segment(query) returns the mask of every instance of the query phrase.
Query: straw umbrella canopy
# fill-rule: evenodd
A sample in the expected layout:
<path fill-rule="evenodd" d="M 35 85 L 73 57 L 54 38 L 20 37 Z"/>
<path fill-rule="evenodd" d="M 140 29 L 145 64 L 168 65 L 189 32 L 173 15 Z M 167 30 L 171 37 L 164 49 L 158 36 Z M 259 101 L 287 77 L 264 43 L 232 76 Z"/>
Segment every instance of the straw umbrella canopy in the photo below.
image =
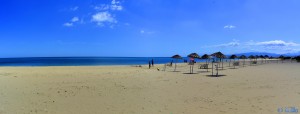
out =
<path fill-rule="evenodd" d="M 261 60 L 261 65 L 263 62 L 264 56 L 262 55 L 259 56 L 259 57 Z"/>
<path fill-rule="evenodd" d="M 170 58 L 176 59 L 175 66 L 174 72 L 175 71 L 176 71 L 177 64 L 176 66 L 176 64 L 178 59 L 182 59 L 183 58 L 179 55 L 177 54 L 175 55 Z"/>
<path fill-rule="evenodd" d="M 254 57 L 256 56 L 251 55 L 247 58 L 250 58 L 250 64 L 251 66 L 252 59 L 256 58 Z"/>
<path fill-rule="evenodd" d="M 211 57 L 209 55 L 205 54 L 200 58 L 205 59 L 206 59 L 206 63 L 208 66 L 208 59 Z M 207 71 L 208 73 L 208 69 L 207 67 Z"/>
<path fill-rule="evenodd" d="M 220 60 L 221 63 L 222 61 L 222 70 L 223 68 L 223 63 L 222 59 L 226 58 L 226 56 L 222 53 L 220 51 L 212 54 L 210 55 L 214 56 Z"/>
<path fill-rule="evenodd" d="M 205 54 L 202 56 L 201 55 L 201 59 L 206 59 L 206 64 L 208 64 L 208 59 L 211 57 L 209 55 Z"/>
<path fill-rule="evenodd" d="M 256 58 L 252 55 L 251 54 L 248 58 L 252 59 Z"/>
<path fill-rule="evenodd" d="M 259 55 L 255 55 L 255 59 L 257 63 L 257 59 L 259 58 Z"/>
<path fill-rule="evenodd" d="M 229 68 L 230 66 L 230 64 L 232 58 L 235 62 L 235 58 L 237 58 L 237 56 L 233 54 L 233 55 L 230 56 Z M 234 66 L 233 64 L 234 68 L 236 67 Z"/>
<path fill-rule="evenodd" d="M 196 53 L 192 53 L 187 56 L 193 59 L 200 58 L 200 56 Z M 193 73 L 193 69 L 194 63 L 190 63 L 191 67 L 190 65 L 190 73 L 192 74 Z M 192 60 L 192 62 L 193 62 L 193 61 Z"/>
<path fill-rule="evenodd" d="M 248 58 L 244 55 L 242 55 L 238 58 L 241 59 L 243 59 L 243 68 L 245 64 L 245 59 Z"/>
<path fill-rule="evenodd" d="M 220 52 L 216 52 L 210 55 L 213 56 L 221 60 L 219 61 L 222 62 L 222 70 L 223 68 L 223 63 L 222 59 L 226 58 L 226 56 L 222 53 L 219 51 Z M 218 75 L 218 67 L 216 67 L 217 73 L 217 77 Z M 213 74 L 213 63 L 212 65 L 212 76 Z M 219 66 L 219 65 L 218 64 L 218 66 Z"/>
<path fill-rule="evenodd" d="M 215 57 L 220 59 L 220 60 L 225 57 L 225 55 L 219 51 L 220 52 L 218 52 L 211 54 L 211 56 L 215 56 Z"/>
<path fill-rule="evenodd" d="M 188 57 L 193 58 L 200 58 L 200 56 L 196 53 L 192 53 L 188 55 Z"/>
<path fill-rule="evenodd" d="M 267 55 L 265 55 L 264 58 L 269 58 L 269 56 Z"/>
<path fill-rule="evenodd" d="M 266 55 L 264 56 L 265 62 L 266 64 L 267 62 L 267 60 L 265 60 L 270 58 L 268 57 L 270 56 Z"/>
<path fill-rule="evenodd" d="M 281 60 L 283 64 L 284 57 L 285 56 L 281 55 L 277 58 L 281 59 Z"/>

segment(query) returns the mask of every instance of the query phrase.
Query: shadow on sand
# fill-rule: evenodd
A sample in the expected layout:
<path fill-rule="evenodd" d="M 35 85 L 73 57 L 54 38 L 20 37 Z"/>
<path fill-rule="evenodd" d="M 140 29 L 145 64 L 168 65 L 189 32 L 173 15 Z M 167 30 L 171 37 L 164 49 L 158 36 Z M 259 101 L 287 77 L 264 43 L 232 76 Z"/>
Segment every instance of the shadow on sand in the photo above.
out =
<path fill-rule="evenodd" d="M 219 68 L 218 70 L 227 70 L 225 69 Z"/>
<path fill-rule="evenodd" d="M 208 77 L 222 77 L 227 75 L 221 75 L 223 74 L 219 75 L 205 75 Z"/>
<path fill-rule="evenodd" d="M 239 69 L 237 68 L 227 68 L 230 69 Z"/>
<path fill-rule="evenodd" d="M 197 73 L 182 73 L 185 74 L 199 74 Z"/>
<path fill-rule="evenodd" d="M 211 71 L 197 71 L 197 73 L 209 73 Z"/>

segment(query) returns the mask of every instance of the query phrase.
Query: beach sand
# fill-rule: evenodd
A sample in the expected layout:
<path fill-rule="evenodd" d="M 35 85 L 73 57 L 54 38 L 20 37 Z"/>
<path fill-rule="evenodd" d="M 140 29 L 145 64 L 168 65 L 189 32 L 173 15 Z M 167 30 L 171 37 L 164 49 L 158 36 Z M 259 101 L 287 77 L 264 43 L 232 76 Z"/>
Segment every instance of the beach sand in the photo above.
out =
<path fill-rule="evenodd" d="M 157 71 L 156 68 L 163 69 L 163 65 L 157 65 L 151 69 L 146 66 L 141 67 L 123 66 L 91 66 L 49 67 L 0 67 L 0 114 L 258 114 L 267 114 L 278 113 L 278 108 L 293 107 L 300 108 L 300 64 L 287 62 L 283 63 L 270 63 L 253 66 L 239 67 L 235 69 L 228 68 L 228 63 L 224 63 L 225 70 L 220 70 L 219 73 L 226 76 L 215 77 L 211 77 L 211 72 L 206 72 L 206 69 L 199 69 L 195 65 L 194 70 L 195 74 L 189 74 L 189 66 L 184 64 L 179 64 L 177 70 L 180 72 L 172 72 L 175 67 L 167 67 L 167 71 Z"/>

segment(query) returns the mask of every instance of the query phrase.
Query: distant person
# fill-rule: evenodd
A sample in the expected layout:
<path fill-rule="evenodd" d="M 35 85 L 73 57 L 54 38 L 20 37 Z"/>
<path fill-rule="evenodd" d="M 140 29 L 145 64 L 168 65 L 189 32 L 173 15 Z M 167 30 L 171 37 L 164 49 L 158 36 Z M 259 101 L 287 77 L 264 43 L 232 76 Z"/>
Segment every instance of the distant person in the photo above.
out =
<path fill-rule="evenodd" d="M 149 60 L 149 70 L 151 68 L 151 64 Z"/>
<path fill-rule="evenodd" d="M 152 66 L 154 66 L 154 60 L 152 58 Z"/>
<path fill-rule="evenodd" d="M 173 59 L 170 64 L 171 67 L 173 63 Z"/>

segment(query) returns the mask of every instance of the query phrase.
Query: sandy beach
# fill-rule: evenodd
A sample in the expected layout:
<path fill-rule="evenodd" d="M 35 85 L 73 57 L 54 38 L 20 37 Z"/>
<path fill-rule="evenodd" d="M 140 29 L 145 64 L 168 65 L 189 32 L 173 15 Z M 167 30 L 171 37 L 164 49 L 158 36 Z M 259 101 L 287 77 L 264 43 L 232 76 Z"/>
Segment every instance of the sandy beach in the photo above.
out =
<path fill-rule="evenodd" d="M 258 114 L 267 114 L 278 113 L 278 108 L 293 107 L 300 108 L 300 63 L 294 63 L 285 60 L 285 63 L 269 63 L 260 65 L 241 67 L 234 69 L 228 67 L 228 63 L 224 63 L 224 69 L 218 72 L 226 76 L 214 77 L 208 76 L 212 72 L 206 72 L 206 69 L 199 69 L 195 65 L 194 70 L 195 74 L 189 74 L 189 66 L 185 64 L 179 64 L 177 70 L 180 72 L 172 72 L 175 67 L 167 67 L 167 71 L 157 71 L 157 68 L 163 69 L 163 65 L 156 65 L 150 69 L 146 66 L 141 67 L 123 66 L 90 66 L 48 67 L 0 67 L 0 114 Z"/>

